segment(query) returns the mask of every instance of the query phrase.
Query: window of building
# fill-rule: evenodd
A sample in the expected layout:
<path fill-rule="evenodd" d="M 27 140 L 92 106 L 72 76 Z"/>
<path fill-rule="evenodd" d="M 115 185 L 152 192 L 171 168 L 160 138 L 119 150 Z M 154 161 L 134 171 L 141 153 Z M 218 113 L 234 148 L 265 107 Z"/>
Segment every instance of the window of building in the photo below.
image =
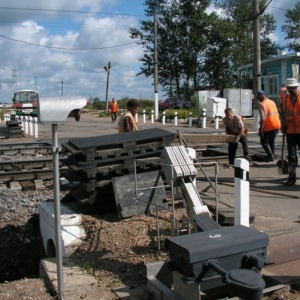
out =
<path fill-rule="evenodd" d="M 272 95 L 277 95 L 279 91 L 278 80 L 278 78 L 276 77 L 269 77 L 265 78 L 265 90 L 267 94 Z"/>

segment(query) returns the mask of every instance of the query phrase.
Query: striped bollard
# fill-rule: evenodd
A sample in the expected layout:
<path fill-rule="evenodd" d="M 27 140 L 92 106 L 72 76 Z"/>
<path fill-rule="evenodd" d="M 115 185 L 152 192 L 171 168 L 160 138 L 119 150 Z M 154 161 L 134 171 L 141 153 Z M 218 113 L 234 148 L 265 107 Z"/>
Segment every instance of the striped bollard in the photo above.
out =
<path fill-rule="evenodd" d="M 147 111 L 143 110 L 143 123 L 146 123 L 146 112 Z"/>
<path fill-rule="evenodd" d="M 234 214 L 234 225 L 243 225 L 249 227 L 249 212 L 250 208 L 249 201 L 249 163 L 246 159 L 242 158 L 237 158 L 234 162 L 235 171 L 234 172 L 234 205 L 235 209 Z"/>
<path fill-rule="evenodd" d="M 22 124 L 22 129 L 25 134 L 25 130 L 26 122 L 25 116 L 21 116 Z"/>
<path fill-rule="evenodd" d="M 174 114 L 174 125 L 177 126 L 178 124 L 178 114 L 176 111 Z"/>
<path fill-rule="evenodd" d="M 154 121 L 154 110 L 151 110 L 151 122 L 153 125 Z"/>
<path fill-rule="evenodd" d="M 206 117 L 207 115 L 206 110 L 204 107 L 202 110 L 202 128 L 206 128 Z"/>
<path fill-rule="evenodd" d="M 188 125 L 189 128 L 193 127 L 192 126 L 192 112 L 189 112 Z"/>
<path fill-rule="evenodd" d="M 34 138 L 38 138 L 38 118 L 36 117 L 33 118 L 34 126 Z"/>
<path fill-rule="evenodd" d="M 162 124 L 165 125 L 166 118 L 166 114 L 164 110 L 162 114 Z"/>

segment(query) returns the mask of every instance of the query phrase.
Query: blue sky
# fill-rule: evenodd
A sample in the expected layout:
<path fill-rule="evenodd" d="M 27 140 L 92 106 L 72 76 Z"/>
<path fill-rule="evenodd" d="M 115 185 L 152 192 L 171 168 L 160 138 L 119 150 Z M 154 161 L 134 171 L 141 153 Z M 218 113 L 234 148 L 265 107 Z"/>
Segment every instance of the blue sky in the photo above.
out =
<path fill-rule="evenodd" d="M 105 99 L 107 73 L 103 67 L 110 61 L 112 65 L 110 77 L 109 100 L 113 97 L 118 98 L 127 97 L 154 99 L 153 79 L 142 76 L 135 76 L 140 66 L 138 59 L 143 53 L 143 49 L 134 43 L 129 37 L 128 31 L 129 27 L 139 27 L 139 20 L 145 18 L 143 0 L 74 0 L 70 1 L 62 0 L 38 0 L 25 0 L 21 1 L 11 0 L 2 0 L 0 6 L 0 44 L 1 50 L 0 87 L 0 102 L 10 102 L 14 82 L 18 89 L 37 89 L 42 97 L 60 96 L 62 91 L 64 95 L 79 95 L 87 97 L 100 97 L 101 101 Z M 285 43 L 281 30 L 286 9 L 293 9 L 297 0 L 273 0 L 268 8 L 268 12 L 274 15 L 278 21 L 278 30 L 271 38 L 277 42 Z M 159 91 L 159 99 L 165 98 L 164 92 Z"/>

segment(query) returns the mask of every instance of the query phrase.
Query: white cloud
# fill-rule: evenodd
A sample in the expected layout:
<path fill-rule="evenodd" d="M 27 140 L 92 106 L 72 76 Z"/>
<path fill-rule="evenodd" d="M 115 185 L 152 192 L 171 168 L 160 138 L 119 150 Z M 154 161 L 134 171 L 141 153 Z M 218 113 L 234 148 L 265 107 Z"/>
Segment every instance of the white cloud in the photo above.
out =
<path fill-rule="evenodd" d="M 115 72 L 111 71 L 110 78 L 110 93 L 118 99 L 124 96 L 137 97 L 142 93 L 144 97 L 151 97 L 152 91 L 152 80 L 134 76 L 139 70 L 138 58 L 142 55 L 142 49 L 130 39 L 128 31 L 130 26 L 135 27 L 139 26 L 139 21 L 137 17 L 133 16 L 106 14 L 66 13 L 58 12 L 63 9 L 72 11 L 81 10 L 94 12 L 113 7 L 118 1 L 112 0 L 63 1 L 59 0 L 47 1 L 43 0 L 39 1 L 38 8 L 36 1 L 25 0 L 17 4 L 4 0 L 1 5 L 8 8 L 47 9 L 47 11 L 35 10 L 0 9 L 0 15 L 6 14 L 4 26 L 0 26 L 0 39 L 2 62 L 2 66 L 0 70 L 0 101 L 9 102 L 13 87 L 12 68 L 16 69 L 16 77 L 18 88 L 30 88 L 34 89 L 36 84 L 41 96 L 51 96 L 60 95 L 63 86 L 65 95 L 79 94 L 86 97 L 97 96 L 104 100 L 105 96 L 107 73 L 103 67 L 110 61 Z M 105 48 L 96 50 L 83 50 L 92 48 Z M 65 48 L 65 50 L 55 48 Z"/>
<path fill-rule="evenodd" d="M 53 0 L 25 0 L 21 1 L 2 0 L 0 11 L 1 22 L 0 27 L 1 66 L 0 71 L 0 101 L 10 101 L 13 84 L 12 69 L 16 68 L 18 88 L 35 88 L 36 83 L 41 96 L 61 95 L 62 81 L 63 79 L 64 95 L 100 96 L 103 101 L 105 96 L 107 73 L 103 68 L 109 61 L 113 65 L 110 75 L 109 98 L 114 97 L 118 99 L 125 96 L 136 97 L 153 98 L 153 78 L 146 78 L 142 76 L 135 76 L 139 71 L 140 64 L 138 60 L 143 54 L 143 49 L 130 38 L 128 33 L 129 27 L 138 27 L 143 16 L 140 12 L 144 10 L 143 1 L 135 0 L 75 0 L 71 1 Z M 272 40 L 280 42 L 284 41 L 281 31 L 285 10 L 293 8 L 297 0 L 284 1 L 278 0 L 273 0 L 268 8 L 268 12 L 274 14 L 277 20 L 281 22 L 276 33 L 272 35 Z M 62 50 L 37 46 L 32 44 L 71 49 L 80 49 L 103 48 L 96 50 Z M 159 91 L 159 98 L 164 98 L 164 94 Z M 212 4 L 208 11 L 214 10 Z"/>

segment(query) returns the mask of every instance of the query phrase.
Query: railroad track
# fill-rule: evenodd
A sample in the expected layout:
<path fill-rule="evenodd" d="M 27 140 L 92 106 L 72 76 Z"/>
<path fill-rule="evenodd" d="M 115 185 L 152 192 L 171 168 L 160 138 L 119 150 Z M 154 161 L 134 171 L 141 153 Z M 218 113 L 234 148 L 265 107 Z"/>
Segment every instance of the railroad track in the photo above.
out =
<path fill-rule="evenodd" d="M 33 155 L 38 154 L 42 155 L 51 154 L 52 152 L 52 145 L 42 142 L 32 142 L 28 143 L 14 143 L 10 144 L 6 143 L 0 145 L 0 155 L 15 155 L 19 154 L 24 155 Z"/>
<path fill-rule="evenodd" d="M 0 182 L 21 181 L 39 179 L 49 179 L 53 177 L 52 158 L 52 145 L 47 143 L 39 142 L 32 142 L 30 143 L 25 143 L 3 144 L 0 145 Z M 68 171 L 68 167 L 64 166 L 60 161 L 60 172 Z M 65 158 L 65 153 L 63 153 L 62 158 Z"/>
<path fill-rule="evenodd" d="M 48 179 L 53 177 L 52 158 L 48 158 L 44 159 L 22 160 L 14 161 L 10 161 L 0 162 L 0 182 L 21 181 L 25 180 L 42 179 Z M 64 166 L 60 163 L 60 172 L 68 171 L 68 167 Z"/>

